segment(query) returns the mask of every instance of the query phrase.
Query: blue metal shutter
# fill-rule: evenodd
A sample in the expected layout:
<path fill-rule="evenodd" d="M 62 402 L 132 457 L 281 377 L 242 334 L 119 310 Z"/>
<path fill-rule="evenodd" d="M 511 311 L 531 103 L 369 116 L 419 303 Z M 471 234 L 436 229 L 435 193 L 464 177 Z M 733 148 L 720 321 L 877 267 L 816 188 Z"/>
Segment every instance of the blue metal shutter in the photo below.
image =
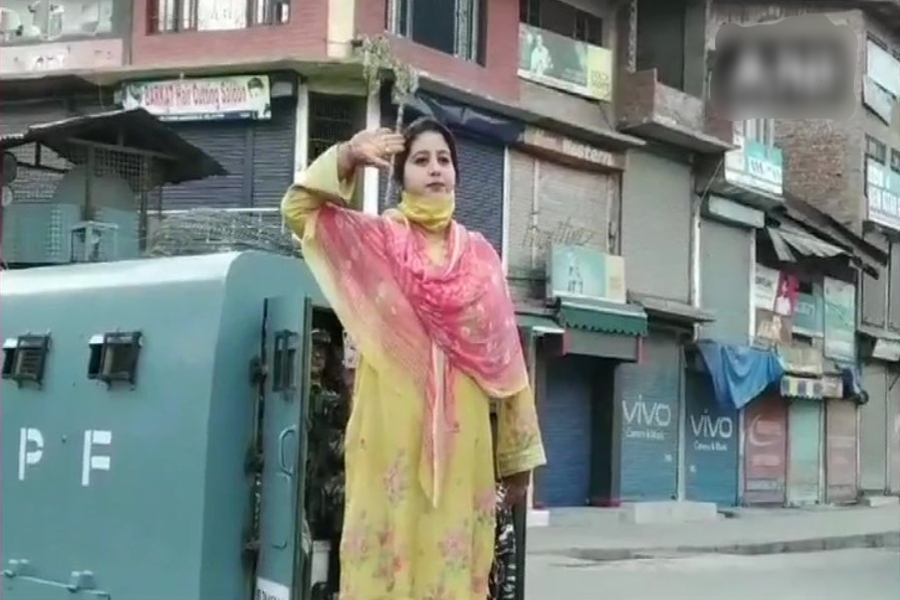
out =
<path fill-rule="evenodd" d="M 162 197 L 163 209 L 186 209 L 204 207 L 227 208 L 244 208 L 254 206 L 274 206 L 280 199 L 293 177 L 294 159 L 295 99 L 284 99 L 272 101 L 272 119 L 268 121 L 232 120 L 207 122 L 171 123 L 172 128 L 185 139 L 203 150 L 222 164 L 229 174 L 164 187 Z"/>
<path fill-rule="evenodd" d="M 682 365 L 680 346 L 674 336 L 654 331 L 644 342 L 643 362 L 639 364 L 624 364 L 618 367 L 616 386 L 621 396 L 621 496 L 622 501 L 665 500 L 677 498 L 677 479 L 679 446 L 678 431 Z"/>
<path fill-rule="evenodd" d="M 739 474 L 738 463 L 738 412 L 734 409 L 729 409 L 716 402 L 712 382 L 708 374 L 688 370 L 685 384 L 686 417 L 685 430 L 686 434 L 685 455 L 686 461 L 685 490 L 687 500 L 717 503 L 722 506 L 732 506 L 737 503 Z"/>
<path fill-rule="evenodd" d="M 822 402 L 813 400 L 793 399 L 789 405 L 788 422 L 789 439 L 788 446 L 787 491 L 787 503 L 792 506 L 817 503 L 819 499 L 819 479 L 821 463 L 821 452 Z"/>
<path fill-rule="evenodd" d="M 536 474 L 535 501 L 547 507 L 579 507 L 588 504 L 590 491 L 591 431 L 592 418 L 591 411 L 592 391 L 591 387 L 592 357 L 570 355 L 552 360 L 547 365 L 547 392 L 538 404 L 543 439 L 547 456 L 547 465 Z"/>
<path fill-rule="evenodd" d="M 476 140 L 459 131 L 455 131 L 459 163 L 459 172 L 456 199 L 456 219 L 467 228 L 482 233 L 500 255 L 502 251 L 503 205 L 504 183 L 504 147 Z M 379 179 L 379 208 L 381 212 L 386 208 L 385 195 L 388 174 L 383 174 Z"/>

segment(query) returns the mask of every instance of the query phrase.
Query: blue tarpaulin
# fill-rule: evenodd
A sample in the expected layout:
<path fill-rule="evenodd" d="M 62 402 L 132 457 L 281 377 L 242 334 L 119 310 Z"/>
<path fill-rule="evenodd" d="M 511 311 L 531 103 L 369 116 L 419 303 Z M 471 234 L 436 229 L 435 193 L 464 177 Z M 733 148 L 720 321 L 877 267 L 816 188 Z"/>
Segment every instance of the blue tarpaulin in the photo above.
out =
<path fill-rule="evenodd" d="M 773 383 L 780 381 L 785 372 L 778 355 L 773 351 L 743 346 L 723 344 L 710 341 L 700 341 L 698 346 L 712 381 L 717 402 L 721 405 L 741 409 Z"/>

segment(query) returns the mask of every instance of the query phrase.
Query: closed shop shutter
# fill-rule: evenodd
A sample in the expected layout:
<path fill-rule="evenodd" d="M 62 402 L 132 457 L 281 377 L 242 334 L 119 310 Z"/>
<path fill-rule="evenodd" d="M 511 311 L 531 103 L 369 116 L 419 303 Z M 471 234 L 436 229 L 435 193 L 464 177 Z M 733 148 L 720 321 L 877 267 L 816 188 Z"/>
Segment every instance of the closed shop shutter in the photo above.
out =
<path fill-rule="evenodd" d="M 787 403 L 778 395 L 767 395 L 757 399 L 747 406 L 744 419 L 745 429 L 744 499 L 747 504 L 782 504 L 786 501 L 787 453 L 788 436 L 787 431 Z"/>
<path fill-rule="evenodd" d="M 629 165 L 625 174 L 624 197 L 622 205 L 622 252 L 627 264 L 629 289 L 658 297 L 689 302 L 690 272 L 692 178 L 690 165 L 642 151 L 631 151 L 629 155 Z"/>
<path fill-rule="evenodd" d="M 252 161 L 252 172 L 250 178 L 252 189 L 252 207 L 279 207 L 282 198 L 294 179 L 296 127 L 296 100 L 273 100 L 273 115 L 271 120 L 256 122 L 253 128 Z"/>
<path fill-rule="evenodd" d="M 726 343 L 745 344 L 749 337 L 750 317 L 750 278 L 751 262 L 750 257 L 752 230 L 729 225 L 711 220 L 703 220 L 700 234 L 701 250 L 701 270 L 702 306 L 713 311 L 716 316 L 715 322 L 703 326 L 703 336 Z"/>
<path fill-rule="evenodd" d="M 813 400 L 795 399 L 790 402 L 788 418 L 789 441 L 788 466 L 788 491 L 787 496 L 788 504 L 795 506 L 818 503 L 819 497 L 819 487 L 821 460 L 822 402 Z"/>
<path fill-rule="evenodd" d="M 505 147 L 474 140 L 460 132 L 455 132 L 460 172 L 458 177 L 456 197 L 456 219 L 467 228 L 482 233 L 500 255 L 502 251 L 503 205 L 505 166 Z M 387 181 L 387 176 L 379 178 L 379 208 L 382 212 L 386 207 L 385 196 Z"/>
<path fill-rule="evenodd" d="M 162 200 L 164 210 L 190 209 L 203 207 L 228 208 L 247 208 L 257 206 L 276 206 L 293 178 L 295 122 L 295 99 L 272 100 L 272 121 L 233 120 L 229 121 L 174 123 L 170 124 L 184 139 L 200 148 L 221 164 L 229 174 L 168 186 L 163 189 Z"/>
<path fill-rule="evenodd" d="M 619 367 L 616 387 L 620 390 L 622 414 L 621 485 L 621 497 L 623 501 L 667 500 L 676 498 L 679 442 L 678 431 L 682 365 L 680 347 L 675 337 L 654 331 L 645 341 L 642 364 L 624 364 Z"/>
<path fill-rule="evenodd" d="M 64 119 L 72 116 L 66 107 L 64 101 L 28 102 L 16 103 L 18 102 L 0 104 L 3 117 L 0 121 L 0 133 L 4 134 L 21 133 L 29 127 L 35 125 Z"/>
<path fill-rule="evenodd" d="M 534 235 L 533 216 L 535 209 L 535 183 L 534 179 L 536 159 L 530 155 L 510 149 L 509 154 L 509 216 L 508 233 L 509 237 L 507 261 L 508 267 L 510 291 L 515 301 L 525 300 L 539 293 L 537 282 L 533 277 L 539 276 L 533 270 L 540 266 L 536 256 L 532 257 L 533 239 Z"/>
<path fill-rule="evenodd" d="M 846 400 L 832 399 L 827 402 L 826 409 L 826 498 L 829 503 L 843 503 L 854 502 L 857 498 L 857 416 L 855 403 Z"/>
<path fill-rule="evenodd" d="M 861 318 L 863 322 L 871 325 L 884 326 L 887 309 L 888 274 L 884 272 L 880 277 L 876 278 L 864 272 L 862 284 L 862 307 Z M 889 246 L 884 239 L 883 234 L 871 231 L 864 234 L 865 240 L 882 250 L 889 251 Z"/>
<path fill-rule="evenodd" d="M 588 501 L 590 492 L 591 424 L 591 357 L 570 355 L 552 360 L 547 364 L 547 391 L 539 403 L 539 413 L 548 462 L 536 475 L 535 502 L 547 507 L 566 507 L 585 506 Z"/>
<path fill-rule="evenodd" d="M 722 506 L 734 506 L 738 499 L 738 416 L 736 410 L 723 407 L 716 401 L 712 382 L 708 374 L 689 370 L 686 374 L 685 396 L 686 406 L 686 441 L 685 445 L 686 483 L 685 493 L 688 500 L 715 503 Z"/>
<path fill-rule="evenodd" d="M 517 299 L 542 298 L 545 292 L 543 281 L 550 244 L 554 243 L 590 247 L 606 253 L 608 247 L 609 213 L 618 193 L 618 176 L 576 169 L 510 149 L 509 156 L 509 177 L 510 193 L 508 260 L 511 287 Z"/>
<path fill-rule="evenodd" d="M 888 453 L 886 418 L 887 414 L 888 378 L 885 367 L 879 363 L 868 363 L 863 366 L 863 386 L 869 397 L 868 402 L 859 408 L 860 474 L 860 487 L 863 492 L 883 493 L 888 487 L 886 479 L 887 471 L 887 451 Z"/>
<path fill-rule="evenodd" d="M 574 169 L 542 159 L 538 164 L 539 202 L 538 222 L 540 233 L 538 241 L 544 241 L 543 256 L 549 251 L 549 242 L 590 247 L 605 253 L 608 243 L 608 214 L 614 179 L 608 176 L 593 172 Z"/>
<path fill-rule="evenodd" d="M 889 277 L 882 275 L 881 279 L 885 285 L 890 287 L 890 299 L 888 313 L 888 321 L 889 327 L 895 330 L 900 329 L 900 271 L 900 243 L 891 243 L 890 248 L 891 255 L 890 258 L 891 272 Z M 886 279 L 890 279 L 890 284 L 887 283 Z"/>
<path fill-rule="evenodd" d="M 889 413 L 887 421 L 889 444 L 889 488 L 891 493 L 900 495 L 900 369 L 892 369 L 890 380 L 893 384 L 889 396 Z"/>

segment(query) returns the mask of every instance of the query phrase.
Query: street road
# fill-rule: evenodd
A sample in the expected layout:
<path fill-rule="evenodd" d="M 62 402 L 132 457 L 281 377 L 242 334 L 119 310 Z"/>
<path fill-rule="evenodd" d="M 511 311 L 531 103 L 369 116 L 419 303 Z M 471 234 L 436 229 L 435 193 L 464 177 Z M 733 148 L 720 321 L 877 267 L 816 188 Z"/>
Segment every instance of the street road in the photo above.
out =
<path fill-rule="evenodd" d="M 630 561 L 596 563 L 556 556 L 534 555 L 528 556 L 526 600 L 757 600 L 768 598 L 783 600 L 900 600 L 900 549 L 867 549 L 800 554 L 784 554 L 760 556 L 740 556 L 713 554 L 676 558 L 658 558 Z"/>

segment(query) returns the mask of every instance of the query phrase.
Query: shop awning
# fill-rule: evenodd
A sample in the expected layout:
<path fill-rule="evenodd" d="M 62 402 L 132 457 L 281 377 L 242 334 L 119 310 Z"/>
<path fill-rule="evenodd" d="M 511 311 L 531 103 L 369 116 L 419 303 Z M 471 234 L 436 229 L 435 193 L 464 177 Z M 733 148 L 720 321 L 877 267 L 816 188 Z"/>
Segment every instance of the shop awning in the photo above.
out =
<path fill-rule="evenodd" d="M 563 301 L 559 307 L 558 316 L 558 322 L 565 327 L 607 333 L 630 336 L 646 336 L 648 327 L 646 312 L 639 306 L 632 304 L 619 304 L 610 302 L 594 301 L 582 303 L 576 303 L 569 301 Z"/>
<path fill-rule="evenodd" d="M 229 175 L 228 171 L 207 153 L 186 140 L 176 131 L 142 108 L 113 110 L 34 125 L 23 132 L 0 136 L 0 152 L 30 144 L 39 144 L 45 146 L 71 162 L 81 164 L 81 146 L 73 145 L 72 140 L 140 151 L 154 158 L 159 168 L 159 176 L 153 181 L 154 185 L 183 183 L 218 175 Z"/>
<path fill-rule="evenodd" d="M 774 351 L 747 346 L 724 344 L 711 341 L 700 341 L 697 345 L 712 381 L 717 403 L 724 407 L 741 409 L 771 385 L 784 379 L 784 369 L 778 356 Z"/>
<path fill-rule="evenodd" d="M 803 399 L 820 400 L 827 398 L 843 398 L 843 378 L 839 376 L 832 376 L 826 375 L 820 378 L 809 378 L 787 375 L 782 377 L 780 384 L 780 390 L 782 397 Z"/>
<path fill-rule="evenodd" d="M 715 321 L 715 315 L 708 311 L 680 301 L 653 297 L 634 292 L 628 292 L 629 301 L 641 306 L 648 315 L 655 318 L 681 324 L 709 323 Z"/>
<path fill-rule="evenodd" d="M 846 249 L 818 238 L 812 234 L 796 227 L 783 223 L 778 227 L 768 227 L 767 231 L 779 260 L 786 262 L 796 262 L 798 257 L 823 258 L 831 258 L 842 255 L 851 256 Z"/>
<path fill-rule="evenodd" d="M 549 334 L 562 335 L 565 331 L 551 316 L 528 313 L 517 313 L 517 322 L 519 327 L 530 330 L 539 335 L 545 335 Z"/>

